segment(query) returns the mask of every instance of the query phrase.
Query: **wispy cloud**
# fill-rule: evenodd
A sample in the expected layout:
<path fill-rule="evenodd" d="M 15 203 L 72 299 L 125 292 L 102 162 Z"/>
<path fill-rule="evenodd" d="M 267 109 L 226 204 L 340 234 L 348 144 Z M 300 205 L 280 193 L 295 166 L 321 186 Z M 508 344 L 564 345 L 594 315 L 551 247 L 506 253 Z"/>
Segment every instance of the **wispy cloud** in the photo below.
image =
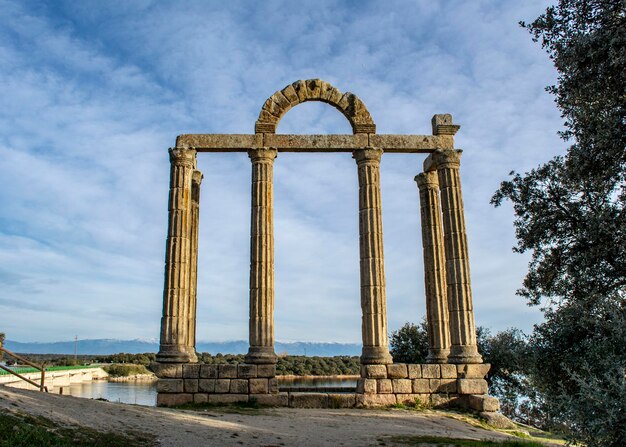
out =
<path fill-rule="evenodd" d="M 435 113 L 451 113 L 462 126 L 456 141 L 464 151 L 462 170 L 477 323 L 497 329 L 515 325 L 527 329 L 541 317 L 514 294 L 524 274 L 527 258 L 510 252 L 514 242 L 510 208 L 492 209 L 488 199 L 511 169 L 526 170 L 563 149 L 555 133 L 561 121 L 544 87 L 555 79 L 547 56 L 515 23 L 536 17 L 546 5 L 538 0 L 521 3 L 498 1 L 285 2 L 119 1 L 103 2 L 24 2 L 0 0 L 0 180 L 0 323 L 12 339 L 31 340 L 102 337 L 145 338 L 157 336 L 161 306 L 169 169 L 166 149 L 180 133 L 250 133 L 261 105 L 268 96 L 293 80 L 320 77 L 363 98 L 382 133 L 430 133 L 430 117 Z M 276 263 L 276 336 L 283 340 L 360 341 L 356 167 L 349 155 L 281 154 L 275 163 Z M 245 154 L 201 154 L 199 164 L 205 175 L 202 188 L 199 275 L 198 339 L 247 338 L 250 164 Z M 421 170 L 422 156 L 386 154 L 383 159 L 382 178 L 389 322 L 391 330 L 408 320 L 419 321 L 425 313 L 417 189 L 412 177 Z M 338 112 L 324 104 L 305 104 L 290 111 L 279 125 L 280 133 L 350 133 L 349 126 Z"/>

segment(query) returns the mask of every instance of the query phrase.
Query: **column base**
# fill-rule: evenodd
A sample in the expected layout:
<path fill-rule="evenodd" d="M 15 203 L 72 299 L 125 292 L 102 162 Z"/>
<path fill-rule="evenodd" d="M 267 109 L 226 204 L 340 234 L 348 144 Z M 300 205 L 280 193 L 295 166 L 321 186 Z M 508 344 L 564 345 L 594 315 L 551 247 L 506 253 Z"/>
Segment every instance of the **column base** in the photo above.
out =
<path fill-rule="evenodd" d="M 195 349 L 191 350 L 188 349 L 189 361 L 189 363 L 198 363 L 198 358 Z"/>
<path fill-rule="evenodd" d="M 477 346 L 473 345 L 453 345 L 450 350 L 450 354 L 448 357 L 448 363 L 461 364 L 478 364 L 483 362 L 482 356 L 478 353 Z"/>
<path fill-rule="evenodd" d="M 162 346 L 156 356 L 156 362 L 163 363 L 188 363 L 191 361 L 191 357 L 189 353 L 185 351 L 185 347 L 177 345 L 166 345 Z"/>
<path fill-rule="evenodd" d="M 245 357 L 245 362 L 252 364 L 277 364 L 277 357 L 274 351 L 273 345 L 272 347 L 250 346 L 249 350 Z"/>
<path fill-rule="evenodd" d="M 388 348 L 384 347 L 370 346 L 364 346 L 362 349 L 362 354 L 360 360 L 361 365 L 378 364 L 392 364 L 393 360 L 389 352 Z"/>
<path fill-rule="evenodd" d="M 437 364 L 441 364 L 448 363 L 448 358 L 450 353 L 450 349 L 436 349 L 430 348 L 428 354 L 426 358 L 426 363 Z"/>

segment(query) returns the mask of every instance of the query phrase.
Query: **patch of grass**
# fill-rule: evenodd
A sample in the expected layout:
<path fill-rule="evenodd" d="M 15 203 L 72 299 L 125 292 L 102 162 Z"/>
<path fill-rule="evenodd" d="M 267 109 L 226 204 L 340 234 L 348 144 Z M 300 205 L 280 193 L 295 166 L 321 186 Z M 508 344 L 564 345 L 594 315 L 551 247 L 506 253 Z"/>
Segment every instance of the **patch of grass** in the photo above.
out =
<path fill-rule="evenodd" d="M 127 377 L 132 375 L 141 374 L 152 374 L 144 365 L 132 364 L 113 364 L 102 368 L 111 376 L 114 377 Z"/>
<path fill-rule="evenodd" d="M 88 428 L 74 425 L 68 426 L 62 426 L 44 417 L 37 417 L 4 411 L 0 416 L 0 447 L 67 447 L 71 446 L 80 447 L 125 447 L 131 445 L 137 447 L 147 447 L 155 445 L 154 439 L 144 434 L 138 433 L 121 434 L 110 432 L 101 432 Z"/>
<path fill-rule="evenodd" d="M 381 438 L 378 440 L 380 445 L 397 445 L 422 446 L 437 446 L 441 445 L 459 447 L 481 447 L 485 446 L 490 447 L 545 447 L 545 444 L 539 442 L 516 440 L 490 441 L 488 440 L 472 440 L 456 438 L 450 438 L 426 436 L 390 436 L 392 437 Z"/>

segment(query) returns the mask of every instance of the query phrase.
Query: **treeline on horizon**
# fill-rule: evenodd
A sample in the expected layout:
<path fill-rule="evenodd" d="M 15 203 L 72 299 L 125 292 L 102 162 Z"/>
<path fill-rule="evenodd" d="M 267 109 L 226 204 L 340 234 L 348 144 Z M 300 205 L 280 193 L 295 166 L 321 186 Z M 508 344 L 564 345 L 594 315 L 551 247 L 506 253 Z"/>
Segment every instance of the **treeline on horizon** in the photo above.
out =
<path fill-rule="evenodd" d="M 277 375 L 358 375 L 360 371 L 359 356 L 342 356 L 324 357 L 314 356 L 310 357 L 302 356 L 279 355 L 277 365 Z M 156 361 L 156 353 L 143 353 L 137 354 L 120 353 L 109 355 L 80 355 L 74 356 L 62 354 L 21 354 L 33 362 L 50 366 L 69 366 L 99 363 L 104 364 L 134 364 L 148 366 Z M 226 363 L 233 364 L 245 362 L 243 354 L 222 354 L 198 353 L 198 362 L 206 364 L 213 364 Z"/>

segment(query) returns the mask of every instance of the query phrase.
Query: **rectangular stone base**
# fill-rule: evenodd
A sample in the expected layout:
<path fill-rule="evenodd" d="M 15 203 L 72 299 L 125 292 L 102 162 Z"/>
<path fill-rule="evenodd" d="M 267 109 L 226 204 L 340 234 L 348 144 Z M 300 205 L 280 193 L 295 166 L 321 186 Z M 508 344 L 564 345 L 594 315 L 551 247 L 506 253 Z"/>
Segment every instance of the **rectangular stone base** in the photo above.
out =
<path fill-rule="evenodd" d="M 487 383 L 484 378 L 489 370 L 490 364 L 457 365 L 453 364 L 411 364 L 363 365 L 356 393 L 311 393 L 295 392 L 279 393 L 275 365 L 228 364 L 212 365 L 188 364 L 156 364 L 153 368 L 159 378 L 157 385 L 157 406 L 177 406 L 193 402 L 199 404 L 205 403 L 224 404 L 239 402 L 256 402 L 260 405 L 306 408 L 330 408 L 379 407 L 399 404 L 438 407 L 454 406 L 483 411 L 497 411 L 499 404 L 496 399 L 487 395 Z"/>

